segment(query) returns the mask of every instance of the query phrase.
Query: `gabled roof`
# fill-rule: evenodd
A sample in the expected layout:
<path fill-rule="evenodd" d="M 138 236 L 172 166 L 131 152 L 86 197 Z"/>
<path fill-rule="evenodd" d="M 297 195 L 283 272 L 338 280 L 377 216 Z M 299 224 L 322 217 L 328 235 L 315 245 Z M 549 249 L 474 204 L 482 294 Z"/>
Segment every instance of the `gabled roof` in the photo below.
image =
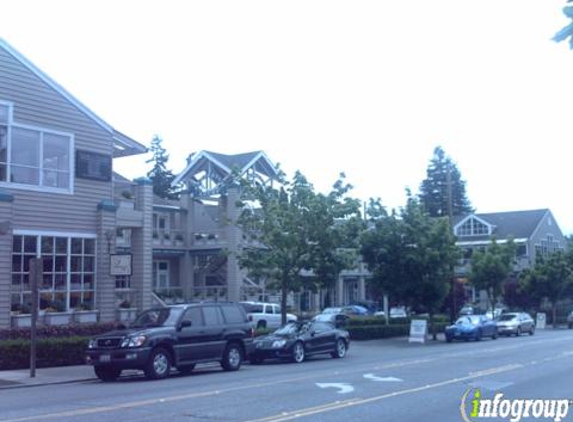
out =
<path fill-rule="evenodd" d="M 0 48 L 4 49 L 8 53 L 50 87 L 69 102 L 80 111 L 102 128 L 111 134 L 114 142 L 114 157 L 119 157 L 133 155 L 147 152 L 147 148 L 143 145 L 116 130 L 107 123 L 51 78 L 4 40 L 0 37 Z"/>
<path fill-rule="evenodd" d="M 465 239 L 472 240 L 488 240 L 492 237 L 499 239 L 505 239 L 511 236 L 516 239 L 527 239 L 532 236 L 546 214 L 550 212 L 549 209 L 540 209 L 536 210 L 514 211 L 507 212 L 489 213 L 478 213 L 472 214 L 493 227 L 492 236 L 465 236 L 457 238 L 461 241 Z M 453 224 L 454 227 L 463 220 L 467 219 L 468 215 L 454 217 Z"/>
<path fill-rule="evenodd" d="M 193 154 L 188 159 L 188 164 L 184 170 L 173 180 L 173 185 L 178 184 L 190 175 L 201 165 L 204 159 L 214 164 L 228 176 L 232 174 L 233 170 L 237 170 L 241 176 L 256 163 L 259 165 L 259 170 L 270 177 L 275 177 L 278 173 L 275 166 L 263 151 L 257 151 L 231 155 L 223 154 L 204 150 Z"/>

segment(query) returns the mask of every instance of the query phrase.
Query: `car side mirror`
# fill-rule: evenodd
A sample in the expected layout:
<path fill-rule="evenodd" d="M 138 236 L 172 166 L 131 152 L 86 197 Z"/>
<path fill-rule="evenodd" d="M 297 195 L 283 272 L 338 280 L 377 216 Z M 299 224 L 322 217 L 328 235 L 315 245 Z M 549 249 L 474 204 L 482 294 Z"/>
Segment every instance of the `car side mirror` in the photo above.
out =
<path fill-rule="evenodd" d="M 191 327 L 192 326 L 192 322 L 189 320 L 183 320 L 180 325 L 180 329 L 181 328 Z"/>

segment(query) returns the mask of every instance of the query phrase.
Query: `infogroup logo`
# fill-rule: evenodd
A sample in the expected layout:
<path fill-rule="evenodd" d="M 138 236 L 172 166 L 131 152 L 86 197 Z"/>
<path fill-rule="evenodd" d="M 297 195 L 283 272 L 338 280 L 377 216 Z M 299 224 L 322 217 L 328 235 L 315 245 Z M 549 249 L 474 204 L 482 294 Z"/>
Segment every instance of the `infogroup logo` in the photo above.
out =
<path fill-rule="evenodd" d="M 512 422 L 519 422 L 524 418 L 544 419 L 559 422 L 566 418 L 573 401 L 568 399 L 510 399 L 504 398 L 504 393 L 496 393 L 492 399 L 483 398 L 480 389 L 468 389 L 462 397 L 460 408 L 461 416 L 465 422 L 475 422 L 481 419 L 492 418 L 497 418 L 508 419 Z"/>

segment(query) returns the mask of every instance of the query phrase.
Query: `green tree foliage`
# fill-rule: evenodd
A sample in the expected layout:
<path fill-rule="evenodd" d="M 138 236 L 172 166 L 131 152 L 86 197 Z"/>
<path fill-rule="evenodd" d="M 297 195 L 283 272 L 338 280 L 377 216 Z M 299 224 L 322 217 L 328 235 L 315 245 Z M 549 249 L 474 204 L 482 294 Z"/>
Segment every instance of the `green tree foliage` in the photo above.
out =
<path fill-rule="evenodd" d="M 447 156 L 442 148 L 438 146 L 434 151 L 433 156 L 427 169 L 427 175 L 425 180 L 421 184 L 419 197 L 424 210 L 432 217 L 440 217 L 451 216 L 461 215 L 473 211 L 469 201 L 466 195 L 465 181 L 462 180 L 460 171 L 450 157 Z"/>
<path fill-rule="evenodd" d="M 554 41 L 559 42 L 569 39 L 570 48 L 573 49 L 573 6 L 567 6 L 563 8 L 563 12 L 566 17 L 572 21 L 563 28 L 558 32 L 557 32 L 553 38 Z M 573 2 L 573 0 L 566 1 L 569 3 Z"/>
<path fill-rule="evenodd" d="M 439 309 L 448 293 L 454 265 L 458 255 L 458 250 L 447 218 L 431 218 L 424 211 L 420 203 L 415 198 L 409 197 L 406 206 L 398 214 L 394 212 L 390 214 L 381 211 L 379 202 L 370 202 L 369 213 L 371 227 L 363 234 L 361 251 L 364 260 L 372 274 L 371 284 L 390 295 L 392 299 L 419 311 L 430 313 L 430 323 L 435 337 L 433 326 L 433 316 Z"/>
<path fill-rule="evenodd" d="M 552 308 L 553 326 L 556 327 L 557 302 L 564 297 L 573 284 L 573 275 L 572 256 L 571 252 L 556 252 L 544 257 L 542 256 L 537 259 L 534 267 L 524 272 L 520 278 L 520 282 L 524 289 L 530 296 L 540 304 L 543 299 L 547 299 L 550 303 Z"/>
<path fill-rule="evenodd" d="M 244 187 L 243 196 L 243 205 L 247 200 L 257 202 L 257 207 L 245 207 L 238 223 L 247 235 L 258 242 L 258 247 L 245 248 L 239 255 L 239 264 L 255 277 L 264 277 L 280 288 L 282 295 L 282 322 L 286 323 L 286 299 L 289 292 L 300 288 L 303 282 L 301 275 L 302 270 L 312 270 L 322 285 L 330 285 L 344 267 L 351 264 L 353 256 L 345 251 L 345 247 L 352 246 L 351 235 L 358 231 L 359 202 L 346 196 L 351 186 L 344 184 L 343 176 L 328 195 L 317 194 L 313 187 L 301 173 L 297 172 L 292 180 L 288 181 L 281 175 L 278 188 L 260 185 Z"/>
<path fill-rule="evenodd" d="M 470 273 L 468 278 L 477 290 L 486 290 L 491 308 L 493 310 L 502 292 L 503 283 L 508 279 L 512 272 L 515 259 L 516 247 L 511 237 L 506 243 L 500 244 L 494 239 L 491 244 L 484 250 L 477 250 L 473 253 Z"/>
<path fill-rule="evenodd" d="M 152 157 L 145 162 L 149 163 L 153 163 L 152 169 L 147 173 L 147 177 L 152 181 L 153 189 L 154 194 L 165 199 L 178 199 L 179 196 L 171 185 L 175 177 L 171 171 L 166 168 L 169 157 L 162 145 L 163 140 L 158 135 L 154 135 L 151 143 L 150 150 L 152 153 Z"/>

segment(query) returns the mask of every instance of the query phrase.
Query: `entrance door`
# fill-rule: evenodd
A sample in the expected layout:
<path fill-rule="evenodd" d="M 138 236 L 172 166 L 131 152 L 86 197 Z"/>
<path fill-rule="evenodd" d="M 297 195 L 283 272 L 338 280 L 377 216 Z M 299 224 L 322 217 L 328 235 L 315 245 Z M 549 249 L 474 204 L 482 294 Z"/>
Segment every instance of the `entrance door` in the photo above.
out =
<path fill-rule="evenodd" d="M 170 288 L 170 274 L 169 261 L 154 261 L 153 270 L 153 284 L 154 290 L 162 290 Z"/>

